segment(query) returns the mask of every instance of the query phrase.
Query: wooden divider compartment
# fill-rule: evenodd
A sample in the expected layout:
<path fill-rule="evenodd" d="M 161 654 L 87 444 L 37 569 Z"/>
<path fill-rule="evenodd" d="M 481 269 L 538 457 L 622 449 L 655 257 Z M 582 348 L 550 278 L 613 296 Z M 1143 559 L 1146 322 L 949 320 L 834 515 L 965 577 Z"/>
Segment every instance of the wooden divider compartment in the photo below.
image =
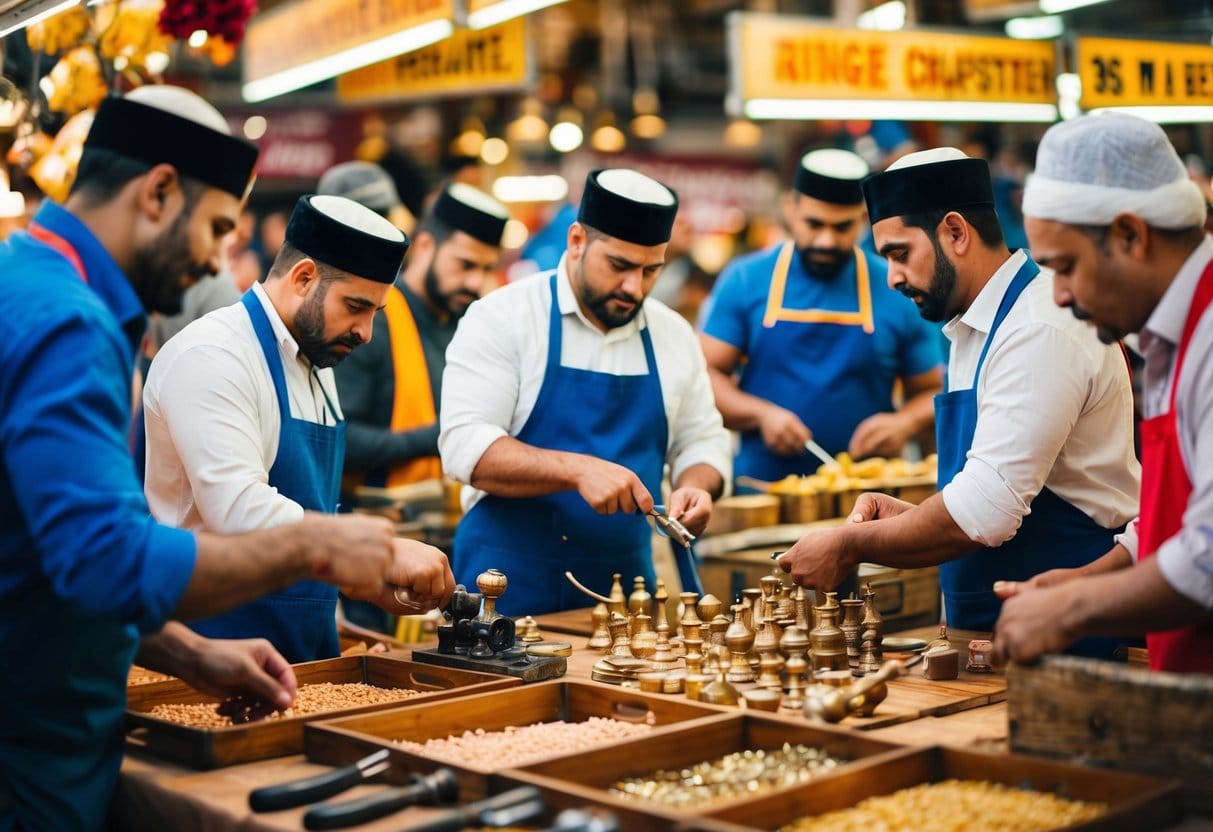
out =
<path fill-rule="evenodd" d="M 311 761 L 333 765 L 346 765 L 382 747 L 390 748 L 394 767 L 408 771 L 429 772 L 441 767 L 451 768 L 460 780 L 461 794 L 473 799 L 485 795 L 487 779 L 494 770 L 461 765 L 408 752 L 397 743 L 402 739 L 419 742 L 461 734 L 468 729 L 501 730 L 507 727 L 557 721 L 581 722 L 593 717 L 607 717 L 651 724 L 655 729 L 649 736 L 669 733 L 669 726 L 685 723 L 729 719 L 729 715 L 690 702 L 639 693 L 631 690 L 576 682 L 550 681 L 498 692 L 465 697 L 452 701 L 409 708 L 394 708 L 356 716 L 312 722 L 304 727 L 304 750 Z M 594 747 L 603 749 L 612 748 L 631 741 L 621 740 Z M 569 759 L 569 755 L 553 755 L 535 763 L 556 759 Z M 576 752 L 574 758 L 589 750 Z"/>
<path fill-rule="evenodd" d="M 303 744 L 303 725 L 313 720 L 390 708 L 410 707 L 463 695 L 515 687 L 521 682 L 514 677 L 448 668 L 388 656 L 358 655 L 298 664 L 294 668 L 299 687 L 322 683 L 362 683 L 387 688 L 406 688 L 422 692 L 405 700 L 218 728 L 190 727 L 152 716 L 146 713 L 159 704 L 218 703 L 218 699 L 201 693 L 180 680 L 144 684 L 128 689 L 127 722 L 132 728 L 127 742 L 166 759 L 199 768 L 217 767 L 300 752 Z"/>
<path fill-rule="evenodd" d="M 858 761 L 832 777 L 736 805 L 706 813 L 710 816 L 752 830 L 775 830 L 799 818 L 851 807 L 867 797 L 889 793 L 920 784 L 948 779 L 981 780 L 1057 794 L 1073 799 L 1108 803 L 1108 813 L 1091 822 L 1063 827 L 1068 830 L 1122 830 L 1126 832 L 1164 828 L 1176 821 L 1183 810 L 1177 800 L 1179 782 L 1107 771 L 1020 755 L 987 753 L 933 746 L 898 755 L 886 755 Z M 923 815 L 923 831 L 940 828 L 940 818 Z"/>
<path fill-rule="evenodd" d="M 752 801 L 754 795 L 701 803 L 695 807 L 678 808 L 610 794 L 611 785 L 623 779 L 650 775 L 661 769 L 680 769 L 742 751 L 780 749 L 785 743 L 800 744 L 821 749 L 848 762 L 813 780 L 833 778 L 859 759 L 909 753 L 904 746 L 872 738 L 856 732 L 833 727 L 795 723 L 756 714 L 737 714 L 712 723 L 684 727 L 656 736 L 637 738 L 618 745 L 571 758 L 523 766 L 510 773 L 523 781 L 615 806 L 626 806 L 675 818 L 701 814 Z M 761 794 L 774 796 L 801 786 L 777 787 Z"/>

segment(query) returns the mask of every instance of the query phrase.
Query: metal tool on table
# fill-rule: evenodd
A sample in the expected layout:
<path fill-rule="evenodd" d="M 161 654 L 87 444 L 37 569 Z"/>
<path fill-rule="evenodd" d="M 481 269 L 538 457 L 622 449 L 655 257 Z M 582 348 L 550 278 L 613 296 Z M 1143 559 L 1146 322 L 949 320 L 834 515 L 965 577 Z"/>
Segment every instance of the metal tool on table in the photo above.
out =
<path fill-rule="evenodd" d="M 538 789 L 532 786 L 522 786 L 485 799 L 454 808 L 429 820 L 410 827 L 410 832 L 457 832 L 469 828 L 492 828 L 513 825 L 535 820 L 542 816 L 546 809 Z"/>
<path fill-rule="evenodd" d="M 670 539 L 671 548 L 678 571 L 682 588 L 687 591 L 694 591 L 700 595 L 705 592 L 699 576 L 693 552 L 691 548 L 696 539 L 682 523 L 667 514 L 664 506 L 655 504 L 649 514 L 653 517 L 658 533 Z"/>
<path fill-rule="evenodd" d="M 890 680 L 906 674 L 907 670 L 922 660 L 923 656 L 919 655 L 905 663 L 895 660 L 885 661 L 879 670 L 845 687 L 833 688 L 824 693 L 813 691 L 805 697 L 804 712 L 810 721 L 836 723 L 853 714 L 862 713 L 869 715 L 876 705 L 887 696 L 886 683 Z"/>
<path fill-rule="evenodd" d="M 311 830 L 324 830 L 337 829 L 369 822 L 408 807 L 418 805 L 428 806 L 452 804 L 457 801 L 459 792 L 458 780 L 450 768 L 440 768 L 427 775 L 414 774 L 411 784 L 393 787 L 377 793 L 345 802 L 321 804 L 311 807 L 303 818 L 304 828 Z"/>
<path fill-rule="evenodd" d="M 386 771 L 389 767 L 389 749 L 382 749 L 349 765 L 317 775 L 253 790 L 249 796 L 249 805 L 253 812 L 266 812 L 277 811 L 318 801 L 337 794 Z"/>
<path fill-rule="evenodd" d="M 804 448 L 814 455 L 826 465 L 836 465 L 838 461 L 831 456 L 817 443 L 811 439 L 805 442 Z"/>
<path fill-rule="evenodd" d="M 496 601 L 508 588 L 508 580 L 500 570 L 489 569 L 477 576 L 477 587 L 481 593 L 469 593 L 463 585 L 457 586 L 444 612 L 449 623 L 437 626 L 438 648 L 414 648 L 413 661 L 515 676 L 526 683 L 562 676 L 567 670 L 567 659 L 562 656 L 529 655 L 525 644 L 518 639 L 514 620 L 496 612 Z"/>

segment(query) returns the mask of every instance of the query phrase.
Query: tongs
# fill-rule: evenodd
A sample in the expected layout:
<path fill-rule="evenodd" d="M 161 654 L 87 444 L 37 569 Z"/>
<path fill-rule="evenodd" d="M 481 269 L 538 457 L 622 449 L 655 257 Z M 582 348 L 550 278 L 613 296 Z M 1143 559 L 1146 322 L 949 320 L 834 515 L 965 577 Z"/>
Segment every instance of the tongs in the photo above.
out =
<path fill-rule="evenodd" d="M 675 519 L 668 516 L 665 512 L 664 506 L 655 505 L 649 513 L 653 518 L 659 532 L 673 540 L 685 548 L 697 539 L 682 523 Z"/>

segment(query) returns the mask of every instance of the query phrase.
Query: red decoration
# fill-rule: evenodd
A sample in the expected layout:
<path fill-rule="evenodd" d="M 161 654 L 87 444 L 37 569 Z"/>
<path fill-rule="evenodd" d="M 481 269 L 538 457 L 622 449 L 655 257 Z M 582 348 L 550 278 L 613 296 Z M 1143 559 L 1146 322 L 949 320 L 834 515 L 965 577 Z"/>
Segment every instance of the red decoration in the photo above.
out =
<path fill-rule="evenodd" d="M 257 9 L 257 0 L 165 0 L 158 24 L 161 31 L 174 38 L 187 39 L 194 31 L 203 30 L 213 37 L 221 38 L 232 46 L 238 45 L 243 39 L 247 22 Z"/>

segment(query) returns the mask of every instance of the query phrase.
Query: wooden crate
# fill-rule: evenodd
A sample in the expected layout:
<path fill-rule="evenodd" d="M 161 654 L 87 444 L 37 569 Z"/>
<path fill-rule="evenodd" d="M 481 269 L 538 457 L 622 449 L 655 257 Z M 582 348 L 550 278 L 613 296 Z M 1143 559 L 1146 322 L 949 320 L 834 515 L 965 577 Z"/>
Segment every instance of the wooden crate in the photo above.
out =
<path fill-rule="evenodd" d="M 1011 750 L 1064 758 L 1077 758 L 1086 763 L 1179 778 L 1184 782 L 1184 801 L 1189 807 L 1213 812 L 1213 675 L 1152 672 L 1143 668 L 1068 656 L 1045 656 L 1036 665 L 1008 667 L 1008 707 Z"/>
<path fill-rule="evenodd" d="M 402 740 L 419 742 L 461 734 L 468 729 L 498 730 L 544 722 L 562 721 L 581 722 L 593 717 L 606 717 L 654 725 L 654 733 L 668 733 L 668 727 L 689 721 L 728 719 L 719 710 L 680 700 L 642 694 L 630 690 L 586 683 L 553 681 L 528 685 L 517 689 L 465 697 L 453 702 L 409 708 L 395 708 L 361 715 L 315 722 L 304 727 L 304 751 L 312 761 L 334 765 L 345 765 L 385 746 L 404 769 L 428 772 L 440 767 L 453 768 L 460 780 L 461 794 L 474 797 L 483 795 L 487 776 L 495 769 L 461 765 L 408 752 L 397 743 Z M 617 746 L 619 741 L 603 745 L 602 749 Z"/>
<path fill-rule="evenodd" d="M 191 727 L 150 716 L 147 712 L 159 704 L 219 703 L 216 698 L 205 695 L 179 680 L 153 683 L 128 688 L 127 722 L 133 729 L 128 735 L 128 742 L 166 759 L 199 768 L 210 768 L 295 753 L 302 749 L 304 723 L 340 714 L 352 714 L 390 707 L 409 707 L 461 695 L 514 687 L 521 683 L 516 678 L 416 663 L 399 658 L 364 654 L 294 665 L 299 686 L 322 683 L 363 683 L 386 688 L 406 688 L 423 692 L 404 701 L 346 709 L 320 714 L 286 717 L 242 725 L 210 729 Z"/>
<path fill-rule="evenodd" d="M 663 735 L 640 738 L 598 751 L 590 751 L 577 757 L 520 767 L 513 775 L 524 781 L 604 804 L 635 808 L 676 819 L 749 802 L 752 796 L 722 800 L 679 809 L 613 795 L 610 790 L 614 783 L 627 778 L 648 776 L 661 769 L 680 769 L 740 751 L 778 749 L 786 743 L 799 744 L 824 749 L 832 756 L 850 761 L 868 757 L 906 752 L 905 747 L 839 728 L 795 723 L 753 714 L 738 714 L 725 720 L 681 728 Z M 848 768 L 844 765 L 818 776 L 825 780 Z M 772 795 L 787 791 L 789 786 L 762 793 Z"/>
<path fill-rule="evenodd" d="M 1013 754 L 994 754 L 933 746 L 900 754 L 882 755 L 858 761 L 828 779 L 816 780 L 779 794 L 763 795 L 741 805 L 710 811 L 708 815 L 751 830 L 774 830 L 799 818 L 851 807 L 867 797 L 890 793 L 919 784 L 947 779 L 982 780 L 1057 794 L 1073 799 L 1108 803 L 1108 813 L 1094 821 L 1064 828 L 1074 830 L 1121 830 L 1128 832 L 1164 828 L 1179 818 L 1182 809 L 1176 800 L 1180 783 L 1132 774 L 1116 773 Z M 939 828 L 940 819 L 924 812 L 921 829 L 927 831 Z"/>

